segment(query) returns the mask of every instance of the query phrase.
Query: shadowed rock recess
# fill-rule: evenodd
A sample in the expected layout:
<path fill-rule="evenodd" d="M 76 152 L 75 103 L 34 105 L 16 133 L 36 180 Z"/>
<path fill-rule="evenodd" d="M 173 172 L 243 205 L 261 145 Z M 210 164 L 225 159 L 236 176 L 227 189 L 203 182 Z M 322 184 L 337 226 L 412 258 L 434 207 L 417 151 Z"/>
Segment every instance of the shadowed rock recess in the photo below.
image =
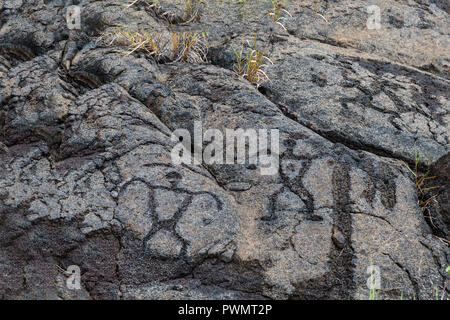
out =
<path fill-rule="evenodd" d="M 367 269 L 371 264 L 380 267 L 381 284 L 378 299 L 434 299 L 437 291 L 447 300 L 449 289 L 442 293 L 447 277 L 444 269 L 449 265 L 449 223 L 450 42 L 450 9 L 447 1 L 434 0 L 374 1 L 280 1 L 284 10 L 279 24 L 269 19 L 270 1 L 187 1 L 159 1 L 156 7 L 150 1 L 112 0 L 0 0 L 0 299 L 368 299 Z M 278 129 L 280 133 L 279 170 L 274 176 L 261 175 L 256 165 L 173 165 L 171 132 L 181 128 L 192 129 L 196 120 L 206 129 Z M 105 38 L 125 28 L 129 31 L 157 33 L 169 42 L 172 32 L 208 32 L 208 62 L 188 63 L 155 56 L 143 50 L 132 50 Z M 265 71 L 270 79 L 257 88 L 232 70 L 236 59 L 233 49 L 249 47 L 256 38 L 257 47 L 266 49 Z M 429 155 L 438 188 L 433 190 L 433 203 L 422 211 L 410 168 L 414 166 L 415 148 Z M 81 30 L 69 30 L 65 14 L 71 4 L 81 6 Z M 381 7 L 381 30 L 369 30 L 366 26 L 368 4 Z M 81 268 L 81 290 L 69 290 L 65 270 L 73 264 Z M 418 166 L 425 171 L 429 160 L 423 155 Z"/>

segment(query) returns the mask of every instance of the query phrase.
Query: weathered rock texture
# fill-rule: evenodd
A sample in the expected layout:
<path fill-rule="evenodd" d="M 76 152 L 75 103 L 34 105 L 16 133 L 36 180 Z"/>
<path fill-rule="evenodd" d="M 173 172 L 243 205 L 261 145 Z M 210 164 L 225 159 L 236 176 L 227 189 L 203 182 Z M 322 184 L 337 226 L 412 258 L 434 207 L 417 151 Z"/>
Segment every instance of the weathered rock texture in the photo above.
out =
<path fill-rule="evenodd" d="M 444 286 L 450 255 L 447 245 L 449 221 L 448 192 L 448 159 L 450 111 L 449 7 L 446 1 L 372 1 L 382 9 L 381 30 L 366 30 L 367 1 L 284 1 L 284 8 L 293 15 L 282 20 L 285 30 L 267 17 L 271 1 L 192 1 L 200 17 L 191 18 L 180 1 L 159 1 L 161 7 L 151 8 L 142 1 L 126 8 L 127 1 L 0 0 L 0 298 L 97 299 L 266 299 L 367 299 L 367 266 L 378 265 L 381 271 L 380 299 L 414 298 L 431 300 Z M 280 129 L 280 168 L 275 176 L 265 176 L 253 165 L 172 165 L 170 153 L 174 144 L 170 138 L 173 130 L 184 128 L 191 130 L 196 119 L 207 129 Z M 124 48 L 94 40 L 100 35 L 114 32 L 120 24 L 132 30 L 158 32 L 170 38 L 170 31 L 209 31 L 210 42 L 208 64 L 157 63 L 148 55 L 138 51 L 126 56 Z M 271 80 L 260 85 L 259 90 L 233 72 L 234 50 L 254 39 L 274 64 L 267 63 L 266 72 Z M 405 163 L 414 163 L 414 146 L 430 155 L 439 188 L 431 208 L 423 212 L 417 202 L 417 190 Z M 68 31 L 65 16 L 68 5 L 82 5 L 82 31 Z M 71 265 L 81 266 L 82 290 L 66 289 L 64 270 Z M 421 169 L 425 169 L 427 158 L 421 158 Z M 432 212 L 432 220 L 423 213 Z"/>

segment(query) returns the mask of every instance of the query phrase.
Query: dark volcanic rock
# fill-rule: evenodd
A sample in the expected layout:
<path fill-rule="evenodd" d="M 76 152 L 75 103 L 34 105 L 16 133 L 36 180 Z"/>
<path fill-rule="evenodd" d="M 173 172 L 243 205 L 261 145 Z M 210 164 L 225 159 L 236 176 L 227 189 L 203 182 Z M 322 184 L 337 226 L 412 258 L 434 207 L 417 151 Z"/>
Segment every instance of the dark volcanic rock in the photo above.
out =
<path fill-rule="evenodd" d="M 431 299 L 437 286 L 442 291 L 450 255 L 448 247 L 448 155 L 449 137 L 448 8 L 443 1 L 388 1 L 391 7 L 383 11 L 381 30 L 364 30 L 367 17 L 365 1 L 322 1 L 315 15 L 313 1 L 285 1 L 284 28 L 267 17 L 270 1 L 209 1 L 205 6 L 196 0 L 188 10 L 177 1 L 162 1 L 152 8 L 142 1 L 128 7 L 129 1 L 16 1 L 0 0 L 0 299 L 15 299 L 364 299 L 369 296 L 367 267 L 374 265 L 381 269 L 381 299 L 414 298 Z M 204 129 L 279 129 L 279 168 L 274 175 L 261 175 L 261 164 L 210 164 L 176 165 L 171 162 L 172 132 L 178 129 L 194 130 L 195 121 L 200 121 Z M 156 59 L 139 49 L 128 55 L 123 46 L 97 38 L 123 30 L 121 26 L 142 32 L 157 32 L 170 41 L 172 31 L 209 31 L 210 47 L 208 63 L 193 64 Z M 404 161 L 413 164 L 415 147 L 429 154 L 439 189 L 429 212 L 442 222 L 435 228 L 417 203 L 417 190 Z M 255 40 L 271 60 L 264 69 L 271 79 L 257 88 L 233 72 L 234 49 Z M 64 17 L 69 4 L 82 4 L 82 30 L 68 30 Z M 68 267 L 75 265 L 81 269 L 81 290 L 70 290 L 66 285 Z M 430 37 L 437 42 L 435 50 L 416 50 Z M 419 161 L 424 170 L 426 157 Z"/>
<path fill-rule="evenodd" d="M 431 176 L 436 178 L 432 180 L 432 185 L 438 188 L 437 192 L 435 192 L 436 200 L 432 202 L 434 210 L 431 210 L 432 217 L 431 219 L 434 224 L 439 224 L 442 222 L 446 225 L 444 226 L 439 225 L 439 227 L 435 226 L 438 229 L 440 229 L 444 237 L 449 236 L 450 228 L 450 159 L 450 155 L 446 155 L 433 164 L 431 168 Z M 436 221 L 433 220 L 434 217 Z"/>

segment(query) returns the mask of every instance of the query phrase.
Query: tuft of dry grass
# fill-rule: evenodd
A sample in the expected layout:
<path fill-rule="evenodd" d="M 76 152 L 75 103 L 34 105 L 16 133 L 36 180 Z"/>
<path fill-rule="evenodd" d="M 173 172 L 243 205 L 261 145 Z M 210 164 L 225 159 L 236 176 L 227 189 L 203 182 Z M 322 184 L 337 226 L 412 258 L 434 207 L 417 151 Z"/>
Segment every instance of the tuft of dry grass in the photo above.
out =
<path fill-rule="evenodd" d="M 264 61 L 269 61 L 271 63 L 270 59 L 265 56 L 265 49 L 261 50 L 257 48 L 256 41 L 256 35 L 255 37 L 253 46 L 252 50 L 251 48 L 245 56 L 243 53 L 243 48 L 239 53 L 233 48 L 236 57 L 236 61 L 234 67 L 235 73 L 244 78 L 257 87 L 265 80 L 269 80 L 268 76 L 263 69 L 264 65 Z"/>
<path fill-rule="evenodd" d="M 185 16 L 184 18 L 186 22 L 184 23 L 188 23 L 195 20 L 198 22 L 200 22 L 200 15 L 198 9 L 196 9 L 192 1 L 193 0 L 185 0 Z"/>
<path fill-rule="evenodd" d="M 283 28 L 283 30 L 287 31 L 286 27 L 283 25 L 282 20 L 284 19 L 283 14 L 285 13 L 291 17 L 293 16 L 288 12 L 288 11 L 283 8 L 281 3 L 277 0 L 270 0 L 273 7 L 269 10 L 268 15 L 272 21 L 279 25 Z"/>
<path fill-rule="evenodd" d="M 110 40 L 109 45 L 115 44 L 120 46 L 124 46 L 128 48 L 127 52 L 124 54 L 129 55 L 137 51 L 144 51 L 153 56 L 158 57 L 162 55 L 161 49 L 161 34 L 145 32 L 144 33 L 136 32 L 120 31 L 113 34 L 103 35 L 103 38 L 107 38 Z"/>
<path fill-rule="evenodd" d="M 430 168 L 429 166 L 431 162 L 428 154 L 428 167 L 425 172 L 421 172 L 419 165 L 421 159 L 423 155 L 423 151 L 418 152 L 416 146 L 414 146 L 414 156 L 415 156 L 413 169 L 408 166 L 407 167 L 409 171 L 413 174 L 415 186 L 417 190 L 418 194 L 418 204 L 422 210 L 423 214 L 427 210 L 431 202 L 435 199 L 435 195 L 433 196 L 429 196 L 429 191 L 439 188 L 438 186 L 430 186 L 430 181 L 437 177 L 430 175 Z M 430 215 L 430 220 L 432 224 L 432 222 Z"/>
<path fill-rule="evenodd" d="M 116 32 L 102 35 L 99 39 L 108 45 L 116 45 L 124 47 L 128 49 L 124 52 L 126 56 L 138 51 L 147 53 L 153 57 L 158 61 L 172 62 L 203 63 L 207 63 L 208 42 L 207 40 L 208 34 L 204 32 L 200 33 L 188 32 L 177 33 L 173 32 L 170 34 L 170 38 L 165 37 L 160 33 L 154 33 L 133 31 L 132 32 L 121 30 Z"/>
<path fill-rule="evenodd" d="M 321 2 L 321 0 L 315 0 L 314 3 L 314 11 L 315 15 L 317 15 L 323 19 L 327 24 L 328 22 L 328 21 L 323 15 L 319 13 L 320 7 L 321 5 L 317 2 Z"/>
<path fill-rule="evenodd" d="M 172 54 L 172 60 L 175 62 L 181 61 L 191 63 L 203 63 L 207 62 L 208 42 L 207 43 L 208 33 L 203 32 L 201 33 L 184 32 L 180 33 L 171 32 Z"/>

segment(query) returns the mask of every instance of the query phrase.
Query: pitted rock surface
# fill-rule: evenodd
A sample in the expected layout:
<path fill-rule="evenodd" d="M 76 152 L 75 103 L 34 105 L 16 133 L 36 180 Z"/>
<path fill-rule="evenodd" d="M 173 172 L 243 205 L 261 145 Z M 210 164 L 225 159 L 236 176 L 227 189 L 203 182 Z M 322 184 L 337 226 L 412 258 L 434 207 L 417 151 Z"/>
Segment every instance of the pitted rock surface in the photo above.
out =
<path fill-rule="evenodd" d="M 284 14 L 283 27 L 267 18 L 270 1 L 194 1 L 189 11 L 178 1 L 159 1 L 158 6 L 121 0 L 99 1 L 0 0 L 0 299 L 367 299 L 367 267 L 373 265 L 380 266 L 382 287 L 378 296 L 383 299 L 407 298 L 434 299 L 435 289 L 444 287 L 449 260 L 448 163 L 450 114 L 449 45 L 449 9 L 445 1 L 373 1 L 382 7 L 382 30 L 366 30 L 366 1 L 284 1 L 284 7 L 293 17 Z M 200 121 L 204 129 L 278 129 L 280 133 L 279 168 L 274 176 L 260 175 L 260 165 L 218 164 L 176 165 L 171 162 L 172 132 L 178 129 L 193 131 L 195 121 Z M 132 30 L 157 32 L 170 39 L 170 31 L 208 31 L 210 44 L 209 61 L 202 64 L 162 63 L 139 51 L 128 54 L 117 44 L 108 45 L 97 38 L 125 25 Z M 266 48 L 271 61 L 265 70 L 271 79 L 256 88 L 233 72 L 234 49 L 253 41 Z M 413 165 L 415 147 L 429 154 L 439 188 L 430 210 L 423 212 L 418 204 L 417 190 L 406 164 Z M 82 6 L 82 30 L 68 30 L 64 17 L 69 5 Z M 81 267 L 81 290 L 68 290 L 64 271 L 73 264 Z M 425 157 L 419 162 L 422 170 L 427 165 Z"/>

